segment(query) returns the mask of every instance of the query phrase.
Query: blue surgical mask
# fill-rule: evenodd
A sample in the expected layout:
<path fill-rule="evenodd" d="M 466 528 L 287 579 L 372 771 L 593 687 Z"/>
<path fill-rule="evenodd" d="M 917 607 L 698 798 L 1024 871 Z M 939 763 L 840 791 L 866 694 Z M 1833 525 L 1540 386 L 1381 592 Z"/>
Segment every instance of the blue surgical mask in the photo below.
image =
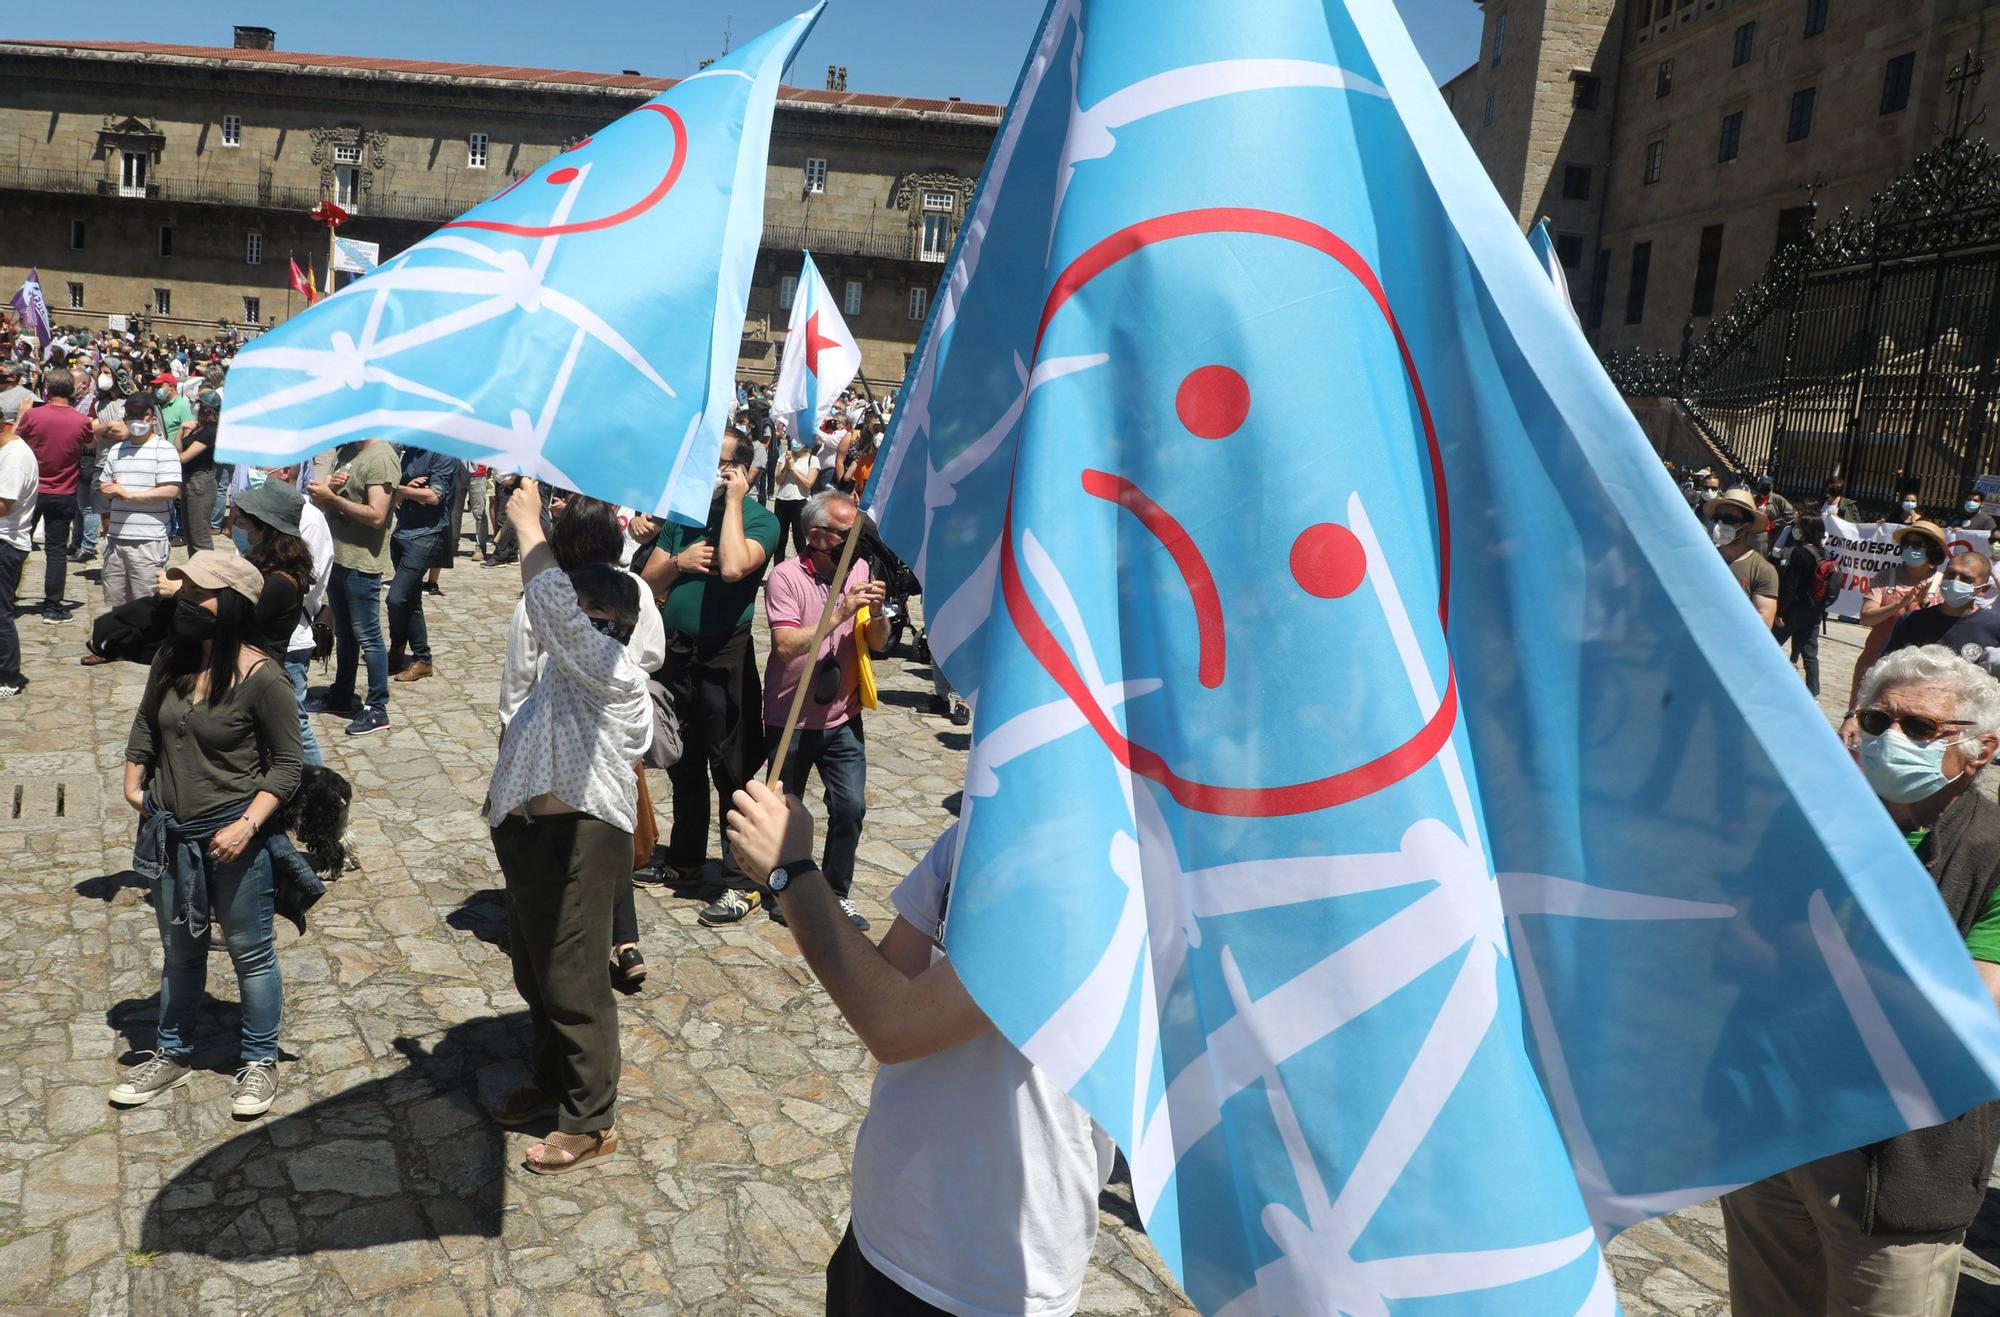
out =
<path fill-rule="evenodd" d="M 1904 500 L 1901 504 L 1901 509 L 1905 512 L 1915 511 L 1918 505 L 1914 500 Z"/>
<path fill-rule="evenodd" d="M 1975 587 L 1968 583 L 1957 580 L 1944 580 L 1939 588 L 1941 598 L 1945 606 L 1953 608 L 1964 607 L 1972 602 L 1976 593 Z"/>
<path fill-rule="evenodd" d="M 252 550 L 252 543 L 245 529 L 240 526 L 236 526 L 231 529 L 231 537 L 239 553 L 247 557 Z"/>
<path fill-rule="evenodd" d="M 1860 734 L 1859 764 L 1868 783 L 1880 798 L 1891 803 L 1908 804 L 1926 799 L 1947 787 L 1952 780 L 1943 775 L 1941 766 L 1945 750 L 1957 741 L 1936 740 L 1923 745 L 1912 741 L 1899 728 L 1893 727 L 1881 735 Z"/>
<path fill-rule="evenodd" d="M 1912 545 L 1904 548 L 1901 557 L 1904 564 L 1912 567 L 1923 566 L 1928 560 L 1927 550 L 1921 545 Z"/>
<path fill-rule="evenodd" d="M 1974 514 L 1978 513 L 1982 505 L 1981 501 L 1968 499 L 1962 505 L 1965 512 L 1969 514 Z"/>

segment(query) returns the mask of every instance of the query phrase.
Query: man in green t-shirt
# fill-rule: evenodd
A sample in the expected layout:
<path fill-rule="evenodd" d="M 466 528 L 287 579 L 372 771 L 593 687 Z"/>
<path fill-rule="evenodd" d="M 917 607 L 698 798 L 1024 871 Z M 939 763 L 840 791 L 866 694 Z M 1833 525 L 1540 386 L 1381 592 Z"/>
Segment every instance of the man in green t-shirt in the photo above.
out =
<path fill-rule="evenodd" d="M 663 881 L 669 868 L 683 882 L 693 880 L 707 860 L 711 779 L 725 812 L 733 793 L 753 777 L 766 756 L 761 691 L 752 642 L 752 620 L 767 565 L 779 541 L 779 526 L 773 514 L 747 497 L 755 451 L 749 439 L 727 434 L 718 466 L 717 492 L 704 526 L 663 525 L 640 572 L 660 602 L 667 639 L 667 658 L 657 678 L 670 696 L 682 736 L 682 757 L 670 771 L 674 814 L 663 861 L 634 876 Z M 720 837 L 725 891 L 697 916 L 707 926 L 737 922 L 750 911 L 753 885 L 736 862 L 725 835 Z"/>
<path fill-rule="evenodd" d="M 1767 628 L 1776 622 L 1779 580 L 1776 570 L 1768 559 L 1757 550 L 1757 537 L 1753 529 L 1762 515 L 1746 490 L 1732 489 L 1706 505 L 1703 514 L 1709 525 L 1711 537 L 1724 561 Z"/>
<path fill-rule="evenodd" d="M 352 716 L 346 733 L 357 736 L 388 728 L 388 658 L 381 627 L 381 579 L 390 566 L 389 542 L 394 491 L 401 478 L 401 464 L 394 448 L 384 440 L 369 439 L 337 449 L 335 469 L 326 481 L 311 481 L 306 492 L 325 515 L 334 547 L 326 599 L 334 615 L 336 663 L 334 683 L 307 698 L 306 712 L 331 712 Z M 366 661 L 368 692 L 365 705 L 356 706 L 355 684 L 360 661 Z"/>

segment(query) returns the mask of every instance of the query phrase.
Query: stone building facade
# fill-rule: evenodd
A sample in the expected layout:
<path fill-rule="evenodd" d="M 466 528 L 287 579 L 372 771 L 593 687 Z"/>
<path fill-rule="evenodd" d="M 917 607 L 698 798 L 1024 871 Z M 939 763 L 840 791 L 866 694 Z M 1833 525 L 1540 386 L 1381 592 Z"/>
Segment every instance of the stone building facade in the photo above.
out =
<path fill-rule="evenodd" d="M 1689 321 L 1697 332 L 1761 274 L 1777 246 L 1802 223 L 1815 196 L 1821 219 L 1845 206 L 1857 208 L 1906 169 L 1951 117 L 1956 86 L 1946 86 L 1949 69 L 1966 51 L 2000 55 L 2000 0 L 1485 0 L 1480 60 L 1444 86 L 1458 123 L 1524 227 L 1548 216 L 1586 330 L 1599 349 L 1675 349 Z"/>
<path fill-rule="evenodd" d="M 268 29 L 238 29 L 233 48 L 134 43 L 0 41 L 0 283 L 11 289 L 36 266 L 56 322 L 100 327 L 119 314 L 159 331 L 207 335 L 221 324 L 271 326 L 303 306 L 288 290 L 289 257 L 326 275 L 327 236 L 305 213 L 324 197 L 353 213 L 341 236 L 379 243 L 385 259 L 673 83 L 671 79 L 279 52 Z M 766 225 L 743 334 L 741 369 L 751 379 L 776 372 L 802 247 L 809 247 L 862 347 L 864 375 L 875 388 L 898 385 L 1003 111 L 1000 106 L 786 87 L 775 114 L 766 184 Z"/>

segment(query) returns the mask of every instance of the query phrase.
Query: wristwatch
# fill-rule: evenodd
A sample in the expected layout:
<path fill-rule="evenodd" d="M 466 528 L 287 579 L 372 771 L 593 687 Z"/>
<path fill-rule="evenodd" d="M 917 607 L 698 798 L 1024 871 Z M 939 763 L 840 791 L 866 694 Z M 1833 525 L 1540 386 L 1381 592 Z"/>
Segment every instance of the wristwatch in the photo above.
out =
<path fill-rule="evenodd" d="M 766 884 L 774 896 L 787 888 L 794 878 L 818 872 L 818 866 L 809 858 L 782 865 L 771 870 Z"/>

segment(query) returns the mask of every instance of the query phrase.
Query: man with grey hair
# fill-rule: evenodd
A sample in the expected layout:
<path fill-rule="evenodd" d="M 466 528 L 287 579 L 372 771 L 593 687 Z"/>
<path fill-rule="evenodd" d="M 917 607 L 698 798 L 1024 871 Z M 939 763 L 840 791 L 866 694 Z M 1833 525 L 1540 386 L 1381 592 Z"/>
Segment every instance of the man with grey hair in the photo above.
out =
<path fill-rule="evenodd" d="M 889 627 L 881 606 L 886 594 L 883 583 L 871 580 L 867 563 L 856 557 L 844 581 L 834 580 L 844 541 L 854 528 L 859 506 L 850 494 L 826 491 L 810 496 L 801 512 L 802 551 L 771 571 L 766 587 L 766 613 L 772 639 L 764 676 L 764 714 L 774 754 L 813 649 L 813 636 L 830 595 L 839 591 L 832 625 L 818 649 L 818 660 L 781 773 L 784 790 L 801 797 L 808 774 L 817 767 L 825 791 L 826 833 L 821 868 L 843 912 L 860 929 L 869 924 L 851 900 L 855 858 L 865 811 L 866 756 L 858 676 L 863 657 L 857 646 L 857 617 L 864 608 L 873 609 L 860 634 L 872 650 L 887 646 Z M 778 918 L 774 901 L 766 907 Z"/>
<path fill-rule="evenodd" d="M 1948 1122 L 1807 1163 L 1730 1193 L 1723 1198 L 1732 1309 L 1765 1317 L 1818 1317 L 1834 1312 L 1866 1317 L 1948 1317 L 1952 1310 L 1965 1234 L 1982 1204 L 2000 1130 L 2000 1104 L 1987 1104 Z M 1932 877 L 1989 994 L 2000 1000 L 2000 806 L 1976 789 L 1976 778 L 2000 750 L 2000 681 L 1943 646 L 1924 644 L 1888 653 L 1868 670 L 1856 704 L 1861 739 L 1855 755 L 1864 775 Z"/>

